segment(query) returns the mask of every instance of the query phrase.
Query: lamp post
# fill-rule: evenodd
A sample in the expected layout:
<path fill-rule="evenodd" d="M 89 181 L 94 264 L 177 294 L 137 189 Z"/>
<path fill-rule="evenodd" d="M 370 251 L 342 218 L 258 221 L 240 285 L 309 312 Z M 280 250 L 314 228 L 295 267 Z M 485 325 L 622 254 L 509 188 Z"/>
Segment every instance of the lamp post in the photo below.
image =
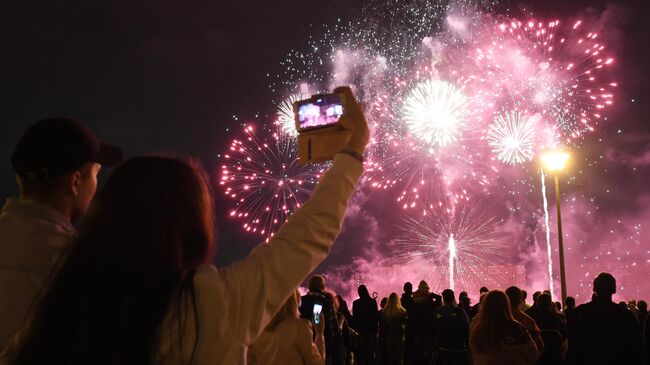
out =
<path fill-rule="evenodd" d="M 554 174 L 556 200 L 558 233 L 559 256 L 560 262 L 561 297 L 563 306 L 566 305 L 567 290 L 566 285 L 565 263 L 564 256 L 563 238 L 561 216 L 560 195 L 559 180 L 558 173 L 564 170 L 569 159 L 569 155 L 567 152 L 560 150 L 550 150 L 541 155 L 541 160 L 547 172 Z"/>

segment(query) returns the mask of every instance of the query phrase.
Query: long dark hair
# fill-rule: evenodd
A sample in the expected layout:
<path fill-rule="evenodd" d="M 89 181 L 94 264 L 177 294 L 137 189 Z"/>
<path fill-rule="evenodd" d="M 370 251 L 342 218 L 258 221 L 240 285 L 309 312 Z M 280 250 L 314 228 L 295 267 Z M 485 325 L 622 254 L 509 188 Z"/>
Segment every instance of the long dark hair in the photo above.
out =
<path fill-rule="evenodd" d="M 486 294 L 480 306 L 480 309 L 475 320 L 476 322 L 472 329 L 471 340 L 472 345 L 479 353 L 488 353 L 496 350 L 500 346 L 503 335 L 505 329 L 513 326 L 516 322 L 512 315 L 510 303 L 506 294 L 499 290 L 494 290 Z"/>
<path fill-rule="evenodd" d="M 96 199 L 80 229 L 78 237 L 73 241 L 40 295 L 24 326 L 12 340 L 7 353 L 10 364 L 150 364 L 154 362 L 163 320 L 177 304 L 188 303 L 187 296 L 193 296 L 192 272 L 198 266 L 209 261 L 213 253 L 213 214 L 212 199 L 204 173 L 197 164 L 165 157 L 136 157 L 128 160 L 115 170 Z"/>

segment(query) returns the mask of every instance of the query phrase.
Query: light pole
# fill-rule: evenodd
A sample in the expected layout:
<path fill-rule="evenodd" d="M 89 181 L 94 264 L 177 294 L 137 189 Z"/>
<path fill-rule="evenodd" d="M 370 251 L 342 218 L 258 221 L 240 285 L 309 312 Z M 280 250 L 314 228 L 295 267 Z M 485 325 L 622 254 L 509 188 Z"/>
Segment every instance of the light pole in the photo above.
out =
<path fill-rule="evenodd" d="M 567 152 L 560 150 L 550 150 L 541 155 L 541 160 L 547 172 L 554 174 L 556 200 L 558 233 L 560 268 L 561 292 L 563 306 L 566 305 L 566 300 L 567 294 L 564 253 L 561 214 L 560 197 L 559 180 L 558 176 L 560 172 L 564 170 L 569 159 L 569 155 Z"/>

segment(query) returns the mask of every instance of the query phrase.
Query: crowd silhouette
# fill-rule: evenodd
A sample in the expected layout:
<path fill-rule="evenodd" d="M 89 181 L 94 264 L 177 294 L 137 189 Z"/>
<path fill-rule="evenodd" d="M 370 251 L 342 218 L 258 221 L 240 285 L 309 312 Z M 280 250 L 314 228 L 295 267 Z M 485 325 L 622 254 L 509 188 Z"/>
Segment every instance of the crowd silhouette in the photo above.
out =
<path fill-rule="evenodd" d="M 648 326 L 646 301 L 631 300 L 624 305 L 612 301 L 612 296 L 616 291 L 616 280 L 611 274 L 602 272 L 593 281 L 594 296 L 589 302 L 576 307 L 574 298 L 568 296 L 564 308 L 555 304 L 549 291 L 535 292 L 532 305 L 525 304 L 525 291 L 513 285 L 504 291 L 481 288 L 480 302 L 471 307 L 467 292 L 460 292 L 457 300 L 453 290 L 445 288 L 439 296 L 431 291 L 426 281 L 421 281 L 415 293 L 410 282 L 405 283 L 401 297 L 395 291 L 381 300 L 385 305 L 378 304 L 365 285 L 360 285 L 351 316 L 343 302 L 332 291 L 327 291 L 314 302 L 312 283 L 318 281 L 320 290 L 324 290 L 324 278 L 319 275 L 310 278 L 310 292 L 303 297 L 302 317 L 306 324 L 312 320 L 310 308 L 315 303 L 337 303 L 335 313 L 328 314 L 338 319 L 338 328 L 334 337 L 341 336 L 345 341 L 330 340 L 326 350 L 330 355 L 325 364 L 411 364 L 415 365 L 512 364 L 648 364 Z M 310 337 L 317 336 L 316 330 Z"/>
<path fill-rule="evenodd" d="M 647 304 L 644 300 L 614 303 L 617 284 L 612 274 L 600 273 L 594 280 L 592 301 L 578 305 L 572 297 L 567 298 L 565 306 L 553 301 L 550 291 L 535 292 L 530 306 L 525 291 L 513 286 L 504 290 L 480 288 L 480 301 L 473 305 L 468 294 L 443 288 L 439 295 L 422 279 L 415 290 L 409 281 L 403 285 L 403 293 L 394 292 L 379 301 L 364 284 L 358 287 L 358 297 L 349 306 L 342 296 L 330 291 L 324 277 L 316 274 L 308 279 L 308 292 L 301 296 L 297 288 L 327 255 L 340 230 L 347 204 L 363 171 L 363 153 L 370 137 L 364 114 L 347 86 L 334 90 L 342 95 L 345 112 L 339 123 L 351 132 L 348 143 L 336 156 L 309 199 L 267 243 L 256 247 L 248 257 L 230 266 L 218 268 L 211 263 L 216 249 L 213 200 L 205 172 L 197 162 L 167 157 L 147 156 L 132 157 L 122 162 L 122 153 L 117 147 L 100 142 L 95 135 L 76 121 L 61 118 L 45 119 L 28 128 L 18 142 L 11 158 L 21 196 L 7 200 L 0 214 L 0 365 L 45 364 L 294 364 L 360 365 L 403 364 L 413 365 L 518 364 L 650 364 Z M 117 165 L 95 198 L 98 174 L 103 166 Z"/>

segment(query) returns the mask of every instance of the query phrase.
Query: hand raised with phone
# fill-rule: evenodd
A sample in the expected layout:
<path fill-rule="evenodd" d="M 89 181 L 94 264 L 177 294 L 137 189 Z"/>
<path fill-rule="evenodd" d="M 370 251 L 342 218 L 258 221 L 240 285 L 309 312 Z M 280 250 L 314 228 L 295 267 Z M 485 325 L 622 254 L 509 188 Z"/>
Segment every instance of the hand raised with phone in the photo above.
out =
<path fill-rule="evenodd" d="M 300 164 L 321 162 L 333 159 L 336 154 L 342 151 L 362 160 L 362 156 L 369 141 L 370 134 L 367 122 L 362 109 L 358 103 L 349 87 L 343 86 L 335 89 L 333 94 L 322 94 L 314 95 L 309 99 L 294 102 L 294 108 L 298 138 L 298 157 Z"/>

